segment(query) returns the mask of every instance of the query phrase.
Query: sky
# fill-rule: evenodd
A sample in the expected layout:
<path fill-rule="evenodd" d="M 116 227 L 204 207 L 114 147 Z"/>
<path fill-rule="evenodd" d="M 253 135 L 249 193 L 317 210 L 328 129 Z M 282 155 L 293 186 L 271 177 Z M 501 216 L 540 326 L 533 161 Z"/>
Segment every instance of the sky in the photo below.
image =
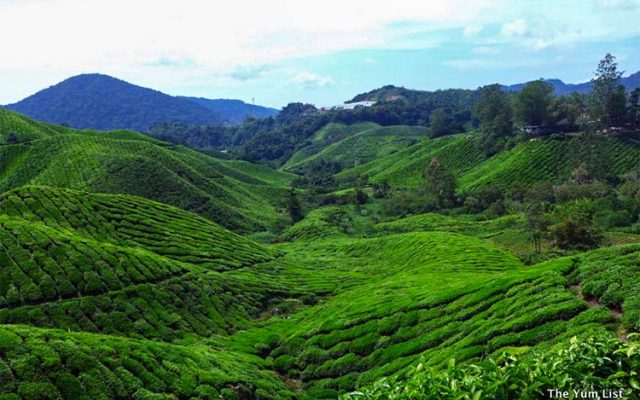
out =
<path fill-rule="evenodd" d="M 215 98 L 233 98 L 279 108 L 295 100 L 322 106 L 339 104 L 363 92 L 389 84 L 424 90 L 452 88 L 473 88 L 492 83 L 512 84 L 542 78 L 559 78 L 570 84 L 590 80 L 600 58 L 609 52 L 616 56 L 620 69 L 632 74 L 640 69 L 640 0 L 392 0 L 321 0 L 313 1 L 261 0 L 206 1 L 194 0 L 167 1 L 161 0 L 0 0 L 0 104 L 12 103 L 76 74 L 99 72 L 171 94 Z"/>

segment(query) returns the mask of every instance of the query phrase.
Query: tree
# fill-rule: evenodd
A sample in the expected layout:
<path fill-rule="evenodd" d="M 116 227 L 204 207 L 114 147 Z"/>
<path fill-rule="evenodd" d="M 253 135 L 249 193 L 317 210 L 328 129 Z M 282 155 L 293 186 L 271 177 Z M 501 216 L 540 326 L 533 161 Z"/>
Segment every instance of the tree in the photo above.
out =
<path fill-rule="evenodd" d="M 445 135 L 449 132 L 448 126 L 447 122 L 448 116 L 446 112 L 443 108 L 436 108 L 430 113 L 429 122 L 429 135 L 434 138 Z"/>
<path fill-rule="evenodd" d="M 436 196 L 438 208 L 448 208 L 454 206 L 456 201 L 455 195 L 456 185 L 455 177 L 440 161 L 440 160 L 434 157 L 430 162 L 424 176 L 427 185 L 427 189 Z"/>
<path fill-rule="evenodd" d="M 512 110 L 508 94 L 502 91 L 501 87 L 497 84 L 493 84 L 482 88 L 480 97 L 474 108 L 474 115 L 480 122 L 483 129 L 489 131 L 493 131 L 502 136 L 506 136 L 512 134 Z"/>
<path fill-rule="evenodd" d="M 604 238 L 601 230 L 594 224 L 593 219 L 592 212 L 589 208 L 588 202 L 581 202 L 579 201 L 567 206 L 561 213 L 560 222 L 552 227 L 551 233 L 556 246 L 563 249 L 585 250 L 596 247 L 602 242 Z"/>
<path fill-rule="evenodd" d="M 566 125 L 577 125 L 585 111 L 586 105 L 586 95 L 574 92 L 569 95 L 554 97 L 550 109 L 549 117 L 551 122 L 555 124 Z"/>
<path fill-rule="evenodd" d="M 17 134 L 13 132 L 11 132 L 6 136 L 5 143 L 5 144 L 9 145 L 13 144 L 17 144 L 19 141 Z"/>
<path fill-rule="evenodd" d="M 640 88 L 635 88 L 631 93 L 629 98 L 628 111 L 628 119 L 631 124 L 635 126 L 640 125 Z"/>
<path fill-rule="evenodd" d="M 514 117 L 517 122 L 523 125 L 542 125 L 548 123 L 550 118 L 550 107 L 553 101 L 553 94 L 554 90 L 553 86 L 546 82 L 539 80 L 528 83 L 520 92 L 518 92 L 514 97 L 513 107 L 514 111 Z"/>
<path fill-rule="evenodd" d="M 545 213 L 545 205 L 542 203 L 533 203 L 528 208 L 526 214 L 527 226 L 529 233 L 529 238 L 534 242 L 535 252 L 540 253 L 542 249 L 542 240 L 548 236 L 548 229 L 551 223 L 549 218 Z"/>
<path fill-rule="evenodd" d="M 481 144 L 487 154 L 491 155 L 500 150 L 504 142 L 504 138 L 508 137 L 513 133 L 512 108 L 508 94 L 502 91 L 500 85 L 494 84 L 482 88 L 480 97 L 474 108 L 473 114 L 480 122 L 480 126 L 483 133 Z"/>
<path fill-rule="evenodd" d="M 592 117 L 598 121 L 601 127 L 608 128 L 614 126 L 623 122 L 626 112 L 626 95 L 624 86 L 621 83 L 622 72 L 618 71 L 615 57 L 608 53 L 599 63 L 596 72 L 596 76 L 592 80 L 593 86 L 589 104 L 589 110 Z"/>
<path fill-rule="evenodd" d="M 286 207 L 289 215 L 294 224 L 295 223 L 298 222 L 304 218 L 302 207 L 298 198 L 296 190 L 292 188 L 287 195 Z"/>

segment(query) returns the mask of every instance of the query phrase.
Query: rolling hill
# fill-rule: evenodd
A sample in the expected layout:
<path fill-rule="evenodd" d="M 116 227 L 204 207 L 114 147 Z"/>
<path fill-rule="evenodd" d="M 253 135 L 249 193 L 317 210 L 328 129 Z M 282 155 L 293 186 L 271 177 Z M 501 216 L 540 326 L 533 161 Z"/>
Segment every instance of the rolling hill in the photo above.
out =
<path fill-rule="evenodd" d="M 602 137 L 592 138 L 581 136 L 565 139 L 546 139 L 521 142 L 512 149 L 504 151 L 488 159 L 475 143 L 471 135 L 454 135 L 435 139 L 425 139 L 417 144 L 389 155 L 377 158 L 369 162 L 340 172 L 339 177 L 353 177 L 367 175 L 372 182 L 386 181 L 393 186 L 413 186 L 423 181 L 422 175 L 432 158 L 437 158 L 457 176 L 460 192 L 490 184 L 496 185 L 502 188 L 509 188 L 515 185 L 528 186 L 537 181 L 548 181 L 554 183 L 559 183 L 569 178 L 571 171 L 582 164 L 597 161 L 606 166 L 606 170 L 597 171 L 604 175 L 619 176 L 640 167 L 640 145 L 633 141 Z"/>
<path fill-rule="evenodd" d="M 86 74 L 73 77 L 41 91 L 18 102 L 4 107 L 39 121 L 67 125 L 74 128 L 103 130 L 126 129 L 145 131 L 155 123 L 172 122 L 190 125 L 205 125 L 240 122 L 249 116 L 259 117 L 273 115 L 277 110 L 247 104 L 237 100 L 213 100 L 171 96 L 152 89 L 144 88 L 103 74 Z"/>
<path fill-rule="evenodd" d="M 525 260 L 521 249 L 532 247 L 526 207 L 514 201 L 502 216 L 464 213 L 461 207 L 399 218 L 381 213 L 380 208 L 401 206 L 373 196 L 374 187 L 343 187 L 343 194 L 358 190 L 373 194 L 364 202 L 314 204 L 313 187 L 291 187 L 296 175 L 288 172 L 308 169 L 318 158 L 340 163 L 346 185 L 367 176 L 371 183 L 388 182 L 392 189 L 409 189 L 424 182 L 423 171 L 435 156 L 457 177 L 459 194 L 492 184 L 504 189 L 543 180 L 562 183 L 579 164 L 594 161 L 606 176 L 618 177 L 640 167 L 640 146 L 631 138 L 578 135 L 520 142 L 488 158 L 471 135 L 461 134 L 431 139 L 423 127 L 328 123 L 314 133 L 280 170 L 228 158 L 223 159 L 128 130 L 111 131 L 79 130 L 34 121 L 8 110 L 0 110 L 0 400 L 62 399 L 243 400 L 305 400 L 345 398 L 391 398 L 385 394 L 416 385 L 421 389 L 435 386 L 452 395 L 431 397 L 482 399 L 481 384 L 522 362 L 538 374 L 509 374 L 488 389 L 509 393 L 495 398 L 542 397 L 550 385 L 560 384 L 539 370 L 567 365 L 562 386 L 624 381 L 631 399 L 640 394 L 633 384 L 639 364 L 637 340 L 630 333 L 640 331 L 639 295 L 640 239 L 633 224 L 603 233 L 608 238 L 623 237 L 594 250 L 560 249 Z M 293 224 L 286 214 L 292 198 L 301 200 L 305 217 Z M 429 398 L 421 392 L 404 393 L 397 398 Z"/>
<path fill-rule="evenodd" d="M 291 179 L 290 175 L 255 166 L 249 174 L 244 172 L 244 163 L 217 159 L 180 146 L 175 147 L 132 131 L 114 131 L 108 132 L 63 130 L 57 131 L 48 126 L 27 120 L 17 114 L 2 110 L 5 125 L 0 126 L 0 132 L 13 132 L 17 127 L 19 143 L 0 146 L 0 191 L 4 192 L 26 185 L 48 185 L 95 192 L 129 194 L 145 197 L 177 206 L 192 211 L 237 230 L 249 231 L 265 229 L 278 218 L 274 205 L 283 189 L 269 182 L 284 183 Z M 261 172 L 260 178 L 253 176 Z"/>
<path fill-rule="evenodd" d="M 343 168 L 349 168 L 392 154 L 416 143 L 427 136 L 427 129 L 420 127 L 398 126 L 368 128 L 369 124 L 356 124 L 352 133 L 341 139 L 332 143 L 325 140 L 321 140 L 319 135 L 326 134 L 332 127 L 328 126 L 319 131 L 310 146 L 301 149 L 283 166 L 283 170 L 294 171 L 300 171 L 316 160 L 322 159 L 338 163 Z"/>

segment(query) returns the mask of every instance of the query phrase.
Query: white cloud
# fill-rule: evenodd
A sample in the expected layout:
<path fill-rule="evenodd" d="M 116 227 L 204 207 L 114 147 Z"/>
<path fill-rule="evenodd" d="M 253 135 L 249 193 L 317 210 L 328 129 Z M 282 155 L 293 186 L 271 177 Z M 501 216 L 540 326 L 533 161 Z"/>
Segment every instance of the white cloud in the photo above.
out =
<path fill-rule="evenodd" d="M 397 0 L 392 9 L 377 6 L 362 0 L 348 1 L 328 0 L 312 5 L 306 2 L 286 0 L 263 2 L 239 0 L 223 4 L 204 0 L 184 0 L 180 2 L 164 0 L 113 0 L 109 1 L 87 0 L 25 0 L 20 2 L 0 3 L 0 37 L 15 39 L 3 41 L 3 60 L 1 68 L 68 69 L 70 64 L 79 68 L 98 69 L 149 63 L 164 59 L 187 58 L 199 65 L 215 70 L 258 63 L 263 64 L 293 57 L 302 57 L 362 47 L 383 47 L 392 45 L 397 38 L 395 29 L 388 27 L 395 21 L 425 21 L 435 24 L 449 24 L 468 20 L 497 0 L 481 0 L 469 6 L 462 0 L 437 0 L 426 2 L 415 0 Z"/>
<path fill-rule="evenodd" d="M 482 25 L 477 24 L 473 24 L 465 27 L 463 31 L 464 36 L 468 38 L 472 38 L 477 36 L 484 28 Z"/>
<path fill-rule="evenodd" d="M 610 40 L 640 35 L 640 26 L 634 13 L 620 10 L 638 4 L 639 0 L 584 0 L 517 2 L 502 0 L 395 0 L 392 5 L 363 0 L 325 0 L 321 2 L 237 0 L 223 3 L 205 0 L 0 0 L 0 37 L 4 38 L 0 66 L 0 103 L 17 100 L 33 92 L 35 83 L 54 84 L 62 78 L 82 72 L 103 72 L 143 85 L 178 93 L 186 86 L 193 88 L 201 84 L 212 86 L 221 82 L 238 84 L 250 80 L 267 79 L 282 81 L 295 61 L 355 49 L 372 50 L 408 50 L 447 49 L 450 43 L 472 49 L 474 55 L 490 56 L 492 51 L 488 46 L 499 44 L 504 54 L 511 44 L 535 50 L 584 42 Z M 321 71 L 312 64 L 295 68 Z M 384 70 L 382 59 L 375 56 L 379 64 L 377 70 Z M 338 72 L 321 72 L 338 78 Z"/>
<path fill-rule="evenodd" d="M 291 79 L 291 83 L 306 89 L 314 89 L 326 87 L 335 84 L 334 79 L 328 76 L 324 76 L 320 75 L 310 72 L 300 72 Z"/>
<path fill-rule="evenodd" d="M 635 9 L 640 7 L 640 0 L 602 0 L 601 3 L 604 7 L 613 9 L 624 10 L 630 10 Z"/>
<path fill-rule="evenodd" d="M 503 24 L 501 30 L 502 34 L 509 37 L 520 37 L 529 35 L 529 30 L 527 22 L 523 19 L 519 19 Z"/>

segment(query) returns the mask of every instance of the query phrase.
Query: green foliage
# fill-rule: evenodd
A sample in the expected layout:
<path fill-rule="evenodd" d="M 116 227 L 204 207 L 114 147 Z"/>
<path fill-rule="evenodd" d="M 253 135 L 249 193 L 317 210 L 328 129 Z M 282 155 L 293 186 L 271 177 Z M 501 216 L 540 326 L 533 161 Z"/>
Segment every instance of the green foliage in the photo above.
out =
<path fill-rule="evenodd" d="M 1 326 L 0 331 L 0 340 L 6 336 L 19 338 L 20 345 L 4 350 L 3 357 L 12 367 L 12 372 L 19 383 L 7 386 L 5 381 L 0 381 L 0 396 L 16 393 L 23 399 L 50 399 L 73 398 L 84 399 L 107 398 L 173 399 L 178 398 L 211 399 L 219 391 L 236 395 L 236 390 L 228 388 L 241 386 L 251 394 L 262 388 L 272 393 L 285 390 L 284 386 L 275 375 L 264 370 L 260 362 L 240 353 L 216 350 L 209 346 L 194 346 L 188 347 L 142 340 L 133 340 L 102 335 L 65 333 L 60 331 L 12 326 Z"/>
<path fill-rule="evenodd" d="M 541 80 L 528 83 L 523 89 L 514 95 L 513 102 L 513 106 L 514 120 L 523 125 L 535 125 L 539 126 L 550 122 L 550 109 L 553 99 L 553 87 L 547 82 Z"/>
<path fill-rule="evenodd" d="M 595 78 L 592 80 L 593 86 L 589 104 L 589 109 L 591 116 L 599 121 L 601 127 L 606 128 L 613 126 L 617 126 L 623 122 L 626 114 L 626 95 L 624 86 L 620 82 L 622 72 L 618 71 L 614 56 L 608 53 L 598 64 Z"/>
<path fill-rule="evenodd" d="M 480 144 L 482 148 L 488 155 L 492 155 L 502 149 L 505 142 L 505 138 L 513 134 L 513 112 L 509 96 L 508 94 L 502 91 L 500 85 L 494 84 L 482 88 L 480 97 L 478 101 L 474 106 L 474 115 L 480 122 L 483 133 Z"/>
<path fill-rule="evenodd" d="M 548 398 L 550 389 L 572 393 L 576 391 L 601 396 L 604 390 L 607 396 L 612 396 L 611 389 L 618 397 L 620 389 L 624 398 L 636 398 L 640 393 L 637 372 L 640 367 L 640 348 L 638 342 L 623 343 L 610 335 L 574 337 L 557 350 L 523 355 L 506 353 L 485 359 L 480 363 L 457 364 L 453 358 L 442 371 L 422 364 L 401 377 L 382 380 L 360 391 L 345 394 L 340 399 L 479 399 L 483 398 L 502 399 L 529 399 Z"/>
<path fill-rule="evenodd" d="M 38 138 L 27 145 L 0 146 L 0 191 L 5 191 L 29 184 L 55 186 L 93 192 L 131 194 L 170 204 L 199 214 L 235 230 L 250 231 L 265 229 L 276 222 L 278 218 L 274 205 L 282 189 L 272 186 L 271 182 L 286 183 L 292 178 L 286 174 L 258 172 L 259 168 L 249 170 L 242 164 L 222 161 L 184 148 L 169 148 L 164 144 L 139 134 L 131 135 L 126 132 L 80 132 L 68 130 Z M 38 124 L 28 121 L 34 130 L 38 128 Z M 4 131 L 4 126 L 0 125 L 0 132 Z"/>
<path fill-rule="evenodd" d="M 583 250 L 596 247 L 602 242 L 603 238 L 601 230 L 594 225 L 592 213 L 589 203 L 584 202 L 575 202 L 563 207 L 557 211 L 560 215 L 560 222 L 551 228 L 551 234 L 556 245 L 561 248 L 568 249 L 579 249 Z"/>
<path fill-rule="evenodd" d="M 440 208 L 448 208 L 453 206 L 456 201 L 455 193 L 456 189 L 456 182 L 455 177 L 437 158 L 433 158 L 429 164 L 427 169 L 425 172 L 425 179 L 427 187 L 427 190 L 435 194 L 437 201 L 437 206 Z"/>

